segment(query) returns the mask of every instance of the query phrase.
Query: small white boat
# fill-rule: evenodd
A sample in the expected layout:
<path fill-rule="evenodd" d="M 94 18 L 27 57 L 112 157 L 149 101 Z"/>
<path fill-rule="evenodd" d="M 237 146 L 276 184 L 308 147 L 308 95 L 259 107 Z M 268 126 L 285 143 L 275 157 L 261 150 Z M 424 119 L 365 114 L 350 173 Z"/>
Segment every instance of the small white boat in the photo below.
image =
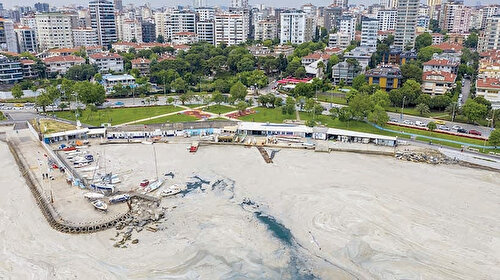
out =
<path fill-rule="evenodd" d="M 161 195 L 161 196 L 166 197 L 175 195 L 179 193 L 184 189 L 182 188 L 176 184 L 175 184 L 166 189 L 162 190 Z"/>
<path fill-rule="evenodd" d="M 165 181 L 165 180 L 161 178 L 157 180 L 149 183 L 145 188 L 144 191 L 144 193 L 152 192 L 156 190 L 162 186 Z"/>
<path fill-rule="evenodd" d="M 88 148 L 90 146 L 83 145 L 85 146 L 76 146 L 75 148 L 79 150 Z"/>
<path fill-rule="evenodd" d="M 84 196 L 86 198 L 92 200 L 100 199 L 104 197 L 104 195 L 100 193 L 92 192 L 87 192 L 89 193 L 85 193 Z"/>
<path fill-rule="evenodd" d="M 152 143 L 154 142 L 150 141 L 145 140 L 145 141 L 140 142 L 143 144 L 149 145 L 154 144 Z"/>
<path fill-rule="evenodd" d="M 94 166 L 96 167 L 88 167 L 82 168 L 78 171 L 83 172 L 94 172 L 94 171 L 99 169 L 99 166 Z"/>
<path fill-rule="evenodd" d="M 123 195 L 117 195 L 110 198 L 109 199 L 109 203 L 117 203 L 126 201 L 130 199 L 130 195 L 126 194 L 121 194 Z"/>
<path fill-rule="evenodd" d="M 108 184 L 92 184 L 91 183 L 90 188 L 96 190 L 109 192 L 113 193 L 115 190 L 114 185 Z"/>
<path fill-rule="evenodd" d="M 80 163 L 75 163 L 75 166 L 73 167 L 78 168 L 84 167 L 90 165 L 90 162 L 82 162 Z"/>
<path fill-rule="evenodd" d="M 106 211 L 108 207 L 107 204 L 100 200 L 95 200 L 91 202 L 94 207 L 99 210 Z"/>

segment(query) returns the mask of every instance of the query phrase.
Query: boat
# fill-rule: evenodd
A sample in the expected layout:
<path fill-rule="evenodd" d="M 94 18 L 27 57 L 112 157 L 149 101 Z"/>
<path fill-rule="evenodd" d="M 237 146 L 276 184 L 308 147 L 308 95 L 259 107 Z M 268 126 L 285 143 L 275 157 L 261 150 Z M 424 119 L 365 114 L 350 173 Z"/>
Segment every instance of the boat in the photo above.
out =
<path fill-rule="evenodd" d="M 176 184 L 175 184 L 166 189 L 162 190 L 162 192 L 160 194 L 161 196 L 166 197 L 175 195 L 179 193 L 184 189 L 182 188 Z"/>
<path fill-rule="evenodd" d="M 90 200 L 100 199 L 104 197 L 105 196 L 101 193 L 91 192 L 89 192 L 84 194 L 84 197 Z"/>
<path fill-rule="evenodd" d="M 90 165 L 90 162 L 82 162 L 80 163 L 75 163 L 75 166 L 73 167 L 78 168 L 84 167 Z"/>
<path fill-rule="evenodd" d="M 149 183 L 149 180 L 145 179 L 141 181 L 140 185 L 141 187 L 145 187 L 149 185 L 150 181 Z"/>
<path fill-rule="evenodd" d="M 195 142 L 192 143 L 189 149 L 189 152 L 194 153 L 198 150 L 199 144 L 199 143 L 195 141 Z"/>
<path fill-rule="evenodd" d="M 126 194 L 120 194 L 122 195 L 117 195 L 110 198 L 109 199 L 109 203 L 117 203 L 126 201 L 130 199 L 130 195 Z"/>
<path fill-rule="evenodd" d="M 94 207 L 99 210 L 106 211 L 108 207 L 107 204 L 100 200 L 95 200 L 91 202 Z"/>
<path fill-rule="evenodd" d="M 105 183 L 112 184 L 116 184 L 121 182 L 121 180 L 118 176 L 118 175 L 110 173 L 108 173 L 101 176 L 100 180 Z"/>
<path fill-rule="evenodd" d="M 92 184 L 91 183 L 90 188 L 96 190 L 105 191 L 113 193 L 115 189 L 114 190 L 114 185 L 108 184 Z"/>
<path fill-rule="evenodd" d="M 154 142 L 150 141 L 145 140 L 145 141 L 140 142 L 143 144 L 149 145 L 154 144 L 152 143 Z"/>
<path fill-rule="evenodd" d="M 144 189 L 144 193 L 152 192 L 156 190 L 162 186 L 165 181 L 165 180 L 161 178 L 159 179 L 149 183 L 149 185 Z"/>
<path fill-rule="evenodd" d="M 99 166 L 94 166 L 96 167 L 88 167 L 82 168 L 78 171 L 83 172 L 94 172 L 94 171 L 99 169 Z"/>
<path fill-rule="evenodd" d="M 73 147 L 64 147 L 62 150 L 66 152 L 69 151 L 75 151 L 76 149 L 76 148 L 72 146 Z"/>

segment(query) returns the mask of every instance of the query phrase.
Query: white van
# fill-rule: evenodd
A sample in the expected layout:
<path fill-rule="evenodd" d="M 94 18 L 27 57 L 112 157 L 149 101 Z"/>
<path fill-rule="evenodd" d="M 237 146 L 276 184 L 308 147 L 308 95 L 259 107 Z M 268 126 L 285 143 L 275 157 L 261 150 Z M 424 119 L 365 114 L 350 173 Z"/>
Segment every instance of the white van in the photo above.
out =
<path fill-rule="evenodd" d="M 417 126 L 424 127 L 426 126 L 426 124 L 420 121 L 415 121 L 415 125 Z"/>

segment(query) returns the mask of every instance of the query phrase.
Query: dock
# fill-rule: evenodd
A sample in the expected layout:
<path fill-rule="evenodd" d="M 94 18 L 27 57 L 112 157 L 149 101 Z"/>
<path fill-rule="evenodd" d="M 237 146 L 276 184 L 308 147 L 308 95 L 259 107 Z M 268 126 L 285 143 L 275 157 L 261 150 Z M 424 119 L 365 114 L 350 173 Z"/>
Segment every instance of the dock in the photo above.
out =
<path fill-rule="evenodd" d="M 257 146 L 257 148 L 264 159 L 266 163 L 273 163 L 272 159 L 270 157 L 265 148 L 261 146 Z"/>

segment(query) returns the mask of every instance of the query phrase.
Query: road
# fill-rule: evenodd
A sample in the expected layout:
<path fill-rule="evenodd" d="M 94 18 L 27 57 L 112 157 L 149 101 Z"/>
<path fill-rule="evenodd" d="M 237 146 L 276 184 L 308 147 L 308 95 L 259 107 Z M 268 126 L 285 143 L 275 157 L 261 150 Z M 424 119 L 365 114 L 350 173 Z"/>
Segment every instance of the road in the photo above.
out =
<path fill-rule="evenodd" d="M 470 93 L 471 83 L 471 82 L 470 78 L 465 78 L 463 79 L 462 80 L 463 84 L 462 85 L 462 97 L 460 100 L 461 105 L 464 105 L 468 98 Z"/>

